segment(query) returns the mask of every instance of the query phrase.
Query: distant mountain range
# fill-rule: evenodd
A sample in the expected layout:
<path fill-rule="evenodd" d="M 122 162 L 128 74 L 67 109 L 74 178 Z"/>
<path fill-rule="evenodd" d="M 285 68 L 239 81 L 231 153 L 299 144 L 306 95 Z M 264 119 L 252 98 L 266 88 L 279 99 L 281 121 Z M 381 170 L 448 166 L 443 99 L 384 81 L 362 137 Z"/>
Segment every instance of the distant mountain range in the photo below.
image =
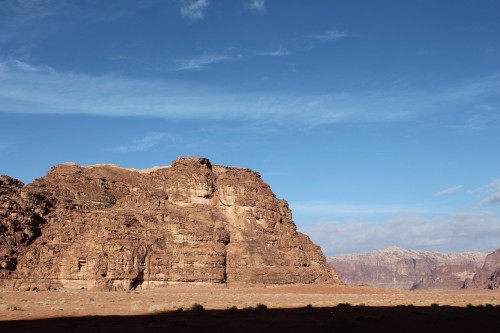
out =
<path fill-rule="evenodd" d="M 347 254 L 335 256 L 328 258 L 328 263 L 335 268 L 345 283 L 352 284 L 364 284 L 381 288 L 406 290 L 429 289 L 458 289 L 463 287 L 468 288 L 485 288 L 494 289 L 499 287 L 500 281 L 500 249 L 490 254 L 482 252 L 470 252 L 449 254 L 437 252 L 408 250 L 397 247 L 390 247 L 383 249 L 361 254 Z"/>

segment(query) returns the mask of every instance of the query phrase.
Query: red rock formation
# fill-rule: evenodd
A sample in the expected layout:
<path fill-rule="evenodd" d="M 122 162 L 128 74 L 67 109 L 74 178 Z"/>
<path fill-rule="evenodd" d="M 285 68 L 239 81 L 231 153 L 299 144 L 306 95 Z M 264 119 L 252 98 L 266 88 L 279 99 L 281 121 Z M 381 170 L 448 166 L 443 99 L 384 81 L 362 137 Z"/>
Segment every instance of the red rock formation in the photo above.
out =
<path fill-rule="evenodd" d="M 344 282 L 354 284 L 366 284 L 376 287 L 394 289 L 458 289 L 462 286 L 465 279 L 473 276 L 484 260 L 486 253 L 475 252 L 450 254 L 436 252 L 407 250 L 395 247 L 390 247 L 385 249 L 362 254 L 349 254 L 336 256 L 328 258 L 328 263 L 334 267 Z"/>
<path fill-rule="evenodd" d="M 0 278 L 7 278 L 11 276 L 11 272 L 16 269 L 19 252 L 22 251 L 41 235 L 40 230 L 47 221 L 43 218 L 47 213 L 51 205 L 42 195 L 36 194 L 24 189 L 24 184 L 20 181 L 7 176 L 0 176 L 0 274 Z"/>
<path fill-rule="evenodd" d="M 486 256 L 483 267 L 475 274 L 473 278 L 465 280 L 463 287 L 466 288 L 477 288 L 492 289 L 496 289 L 500 288 L 500 248 Z"/>
<path fill-rule="evenodd" d="M 65 287 L 114 289 L 127 289 L 145 286 L 163 285 L 172 282 L 186 282 L 244 284 L 330 283 L 340 282 L 335 271 L 327 266 L 320 248 L 312 243 L 308 237 L 297 232 L 287 202 L 276 198 L 269 186 L 262 181 L 259 174 L 248 169 L 214 166 L 205 158 L 180 158 L 167 167 L 141 171 L 109 165 L 82 167 L 71 163 L 61 164 L 51 169 L 46 176 L 26 186 L 10 177 L 2 177 L 0 184 L 0 272 L 3 283 L 25 290 Z"/>

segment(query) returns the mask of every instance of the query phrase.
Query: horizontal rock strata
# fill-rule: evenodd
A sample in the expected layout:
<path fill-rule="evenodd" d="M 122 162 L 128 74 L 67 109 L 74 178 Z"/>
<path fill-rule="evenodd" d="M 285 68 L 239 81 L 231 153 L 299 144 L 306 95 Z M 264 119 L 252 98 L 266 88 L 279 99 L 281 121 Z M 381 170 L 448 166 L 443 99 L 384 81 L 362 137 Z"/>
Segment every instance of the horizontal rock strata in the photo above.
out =
<path fill-rule="evenodd" d="M 334 270 L 326 265 L 326 261 L 319 247 L 313 244 L 307 236 L 297 232 L 287 202 L 277 198 L 258 173 L 248 169 L 218 166 L 203 158 L 180 158 L 172 163 L 171 167 L 158 167 L 148 170 L 125 169 L 112 165 L 100 165 L 84 167 L 71 163 L 61 164 L 51 169 L 45 177 L 36 180 L 27 186 L 7 176 L 0 176 L 0 276 L 2 284 L 23 290 L 41 290 L 66 287 L 114 290 L 153 286 L 179 282 L 253 284 L 333 283 L 340 282 Z"/>

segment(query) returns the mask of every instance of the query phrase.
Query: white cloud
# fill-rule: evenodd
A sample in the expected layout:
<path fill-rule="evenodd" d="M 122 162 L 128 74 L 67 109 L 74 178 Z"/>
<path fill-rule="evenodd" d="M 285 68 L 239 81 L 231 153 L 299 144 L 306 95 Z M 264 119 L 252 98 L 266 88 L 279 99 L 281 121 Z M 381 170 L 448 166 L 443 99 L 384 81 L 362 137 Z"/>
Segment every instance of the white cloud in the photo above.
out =
<path fill-rule="evenodd" d="M 478 251 L 490 251 L 499 247 L 500 231 L 500 218 L 491 213 L 485 212 L 469 212 L 443 218 L 435 219 L 414 215 L 401 215 L 393 219 L 380 223 L 368 221 L 358 221 L 342 222 L 336 221 L 320 222 L 310 227 L 303 228 L 302 232 L 308 234 L 314 242 L 321 246 L 327 256 L 345 253 L 360 253 L 395 245 L 404 248 L 451 252 Z"/>
<path fill-rule="evenodd" d="M 310 38 L 311 38 L 319 40 L 333 41 L 338 40 L 342 38 L 344 38 L 348 36 L 345 32 L 340 31 L 336 29 L 331 29 L 321 34 L 311 35 Z"/>
<path fill-rule="evenodd" d="M 248 8 L 249 8 L 256 11 L 266 11 L 265 2 L 265 0 L 252 0 L 248 3 L 247 4 Z"/>
<path fill-rule="evenodd" d="M 269 56 L 274 57 L 290 55 L 292 53 L 286 49 L 282 47 L 279 48 L 279 49 L 271 51 L 264 51 L 259 53 L 260 56 Z"/>
<path fill-rule="evenodd" d="M 485 201 L 487 203 L 492 204 L 496 204 L 500 203 L 500 191 L 496 191 L 498 192 L 494 193 L 488 197 Z"/>
<path fill-rule="evenodd" d="M 463 187 L 462 185 L 458 185 L 453 187 L 447 188 L 436 193 L 435 192 L 435 196 L 443 196 L 459 192 L 463 189 Z"/>
<path fill-rule="evenodd" d="M 192 20 L 200 20 L 204 18 L 207 9 L 209 5 L 209 0 L 181 0 L 181 15 L 187 17 Z"/>
<path fill-rule="evenodd" d="M 138 152 L 148 150 L 162 143 L 175 141 L 175 137 L 169 134 L 165 133 L 160 133 L 155 132 L 151 133 L 147 133 L 142 137 L 134 140 L 130 143 L 126 145 L 122 145 L 107 149 L 107 151 L 114 152 L 124 153 L 133 152 Z"/>
<path fill-rule="evenodd" d="M 497 88 L 500 84 L 500 78 L 490 77 L 477 82 L 472 93 L 467 86 L 456 86 L 440 91 L 434 89 L 428 92 L 416 91 L 361 91 L 324 94 L 268 91 L 264 89 L 257 91 L 229 91 L 200 84 L 166 79 L 138 78 L 113 75 L 96 76 L 66 71 L 59 71 L 46 66 L 37 66 L 21 61 L 11 60 L 0 62 L 0 112 L 43 114 L 78 114 L 138 117 L 149 116 L 167 119 L 213 119 L 252 120 L 259 123 L 286 126 L 294 124 L 303 128 L 310 128 L 320 125 L 340 123 L 380 123 L 413 121 L 440 113 L 456 112 L 481 99 L 497 93 Z M 202 68 L 211 63 L 236 59 L 221 55 L 194 58 L 178 64 L 177 70 Z"/>
<path fill-rule="evenodd" d="M 500 179 L 493 179 L 485 185 L 482 186 L 472 191 L 474 193 L 478 193 L 484 197 L 483 204 L 499 204 L 500 202 Z"/>
<path fill-rule="evenodd" d="M 209 55 L 203 55 L 189 58 L 178 61 L 176 66 L 172 69 L 175 71 L 190 70 L 198 70 L 202 69 L 211 64 L 232 60 L 233 58 L 225 55 L 221 55 L 213 54 L 212 55 L 208 54 Z"/>

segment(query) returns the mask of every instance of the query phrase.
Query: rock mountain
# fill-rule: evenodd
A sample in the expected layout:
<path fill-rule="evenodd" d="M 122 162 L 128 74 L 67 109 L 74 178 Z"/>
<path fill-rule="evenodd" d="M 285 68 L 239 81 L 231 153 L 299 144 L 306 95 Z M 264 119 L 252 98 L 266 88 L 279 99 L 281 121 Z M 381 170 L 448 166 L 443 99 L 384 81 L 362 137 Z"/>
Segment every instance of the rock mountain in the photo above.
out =
<path fill-rule="evenodd" d="M 205 158 L 179 158 L 173 162 L 171 167 L 159 167 L 147 170 L 125 169 L 112 165 L 79 166 L 70 162 L 55 166 L 43 177 L 25 186 L 19 181 L 7 176 L 0 176 L 0 284 L 19 290 L 45 290 L 63 287 L 114 290 L 132 289 L 141 286 L 148 287 L 180 282 L 246 284 L 339 283 L 335 270 L 328 266 L 320 248 L 312 243 L 308 237 L 296 231 L 291 212 L 286 201 L 278 199 L 257 172 L 248 169 L 213 165 Z"/>
<path fill-rule="evenodd" d="M 407 250 L 396 247 L 389 247 L 385 249 L 362 254 L 352 254 L 340 255 L 328 258 L 328 263 L 335 268 L 344 282 L 354 284 L 365 284 L 382 288 L 407 290 L 412 289 L 459 289 L 464 285 L 464 281 L 473 277 L 476 272 L 482 267 L 488 253 L 474 252 L 449 254 L 425 251 Z"/>
<path fill-rule="evenodd" d="M 467 279 L 464 284 L 464 288 L 475 288 L 496 289 L 500 288 L 500 248 L 495 251 L 487 255 L 485 259 L 484 264 L 480 270 L 471 278 Z"/>

